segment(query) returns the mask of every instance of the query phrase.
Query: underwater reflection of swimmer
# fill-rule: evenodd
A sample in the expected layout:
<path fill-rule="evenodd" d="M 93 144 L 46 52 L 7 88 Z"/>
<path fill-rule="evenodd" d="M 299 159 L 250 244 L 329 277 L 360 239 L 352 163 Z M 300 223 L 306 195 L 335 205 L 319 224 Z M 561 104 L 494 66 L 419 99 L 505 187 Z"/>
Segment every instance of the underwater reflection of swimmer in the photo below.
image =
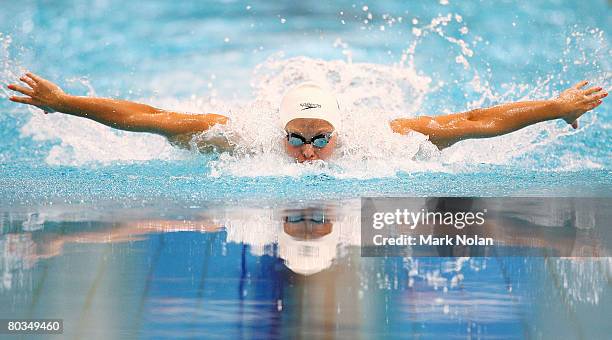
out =
<path fill-rule="evenodd" d="M 582 81 L 562 92 L 559 97 L 546 100 L 510 103 L 453 114 L 394 119 L 388 123 L 394 133 L 405 134 L 415 131 L 426 135 L 432 143 L 441 149 L 467 139 L 493 137 L 509 133 L 540 122 L 561 119 L 573 127 L 578 128 L 578 117 L 600 105 L 607 94 L 602 87 L 585 88 L 587 81 Z M 229 118 L 218 114 L 189 114 L 166 111 L 142 104 L 120 100 L 74 96 L 67 94 L 57 85 L 32 73 L 27 73 L 20 78 L 24 85 L 11 84 L 7 87 L 24 95 L 9 97 L 12 101 L 35 106 L 47 112 L 59 112 L 90 119 L 117 129 L 158 134 L 164 136 L 174 145 L 191 148 L 194 136 L 210 130 L 214 125 L 227 125 Z M 287 91 L 280 103 L 278 127 L 286 132 L 283 144 L 288 155 L 299 162 L 330 159 L 338 143 L 338 132 L 342 130 L 342 119 L 339 104 L 333 92 L 316 83 L 302 83 Z M 202 150 L 231 150 L 237 145 L 222 137 L 199 141 L 198 148 Z"/>
<path fill-rule="evenodd" d="M 454 241 L 458 235 L 469 239 L 481 239 L 490 238 L 495 242 L 493 246 L 452 244 L 441 244 L 436 246 L 437 254 L 444 257 L 507 256 L 592 257 L 605 257 L 609 252 L 609 246 L 604 239 L 600 239 L 595 232 L 602 236 L 608 235 L 608 231 L 602 228 L 601 221 L 607 220 L 602 212 L 596 211 L 602 203 L 595 199 L 591 202 L 555 201 L 537 198 L 522 198 L 520 204 L 526 204 L 531 207 L 529 211 L 518 216 L 512 205 L 512 199 L 489 199 L 450 197 L 428 199 L 426 204 L 429 211 L 452 214 L 488 210 L 489 216 L 482 225 L 475 224 L 459 229 L 440 223 L 432 226 L 431 231 L 422 225 L 416 228 L 439 237 L 449 236 Z M 541 219 L 536 219 L 537 211 L 549 211 Z M 508 212 L 514 212 L 511 217 Z M 582 215 L 583 219 L 577 217 Z"/>
<path fill-rule="evenodd" d="M 227 233 L 226 241 L 250 245 L 252 253 L 257 256 L 266 255 L 275 255 L 273 251 L 265 251 L 278 246 L 276 255 L 281 258 L 289 269 L 295 273 L 303 275 L 311 275 L 329 268 L 338 254 L 338 245 L 358 245 L 359 224 L 357 218 L 344 218 L 340 221 L 328 210 L 312 208 L 281 211 L 273 211 L 263 210 L 258 213 L 251 211 L 231 215 L 214 214 L 192 219 L 170 220 L 149 220 L 125 221 L 118 223 L 96 222 L 96 228 L 90 228 L 90 222 L 86 222 L 86 231 L 77 223 L 61 233 L 46 232 L 37 234 L 33 233 L 7 234 L 2 236 L 13 241 L 18 234 L 29 239 L 28 253 L 23 255 L 30 261 L 58 256 L 66 245 L 73 243 L 119 243 L 143 240 L 152 234 L 175 232 L 190 232 L 215 233 L 223 231 Z"/>
<path fill-rule="evenodd" d="M 280 258 L 250 256 L 246 245 L 224 245 L 221 225 L 226 225 L 227 238 L 239 242 L 241 238 L 255 244 L 274 243 L 272 235 L 281 236 L 280 231 L 301 242 L 319 240 L 336 232 L 342 245 L 345 226 L 344 218 L 312 209 L 300 211 L 245 213 L 239 216 L 211 215 L 192 220 L 141 220 L 116 224 L 108 220 L 102 224 L 90 221 L 62 223 L 61 230 L 54 230 L 60 223 L 49 223 L 33 232 L 18 232 L 21 221 L 10 222 L 16 226 L 5 229 L 8 233 L 0 236 L 0 248 L 25 257 L 48 242 L 59 254 L 66 247 L 64 255 L 33 268 L 30 272 L 40 274 L 44 267 L 50 269 L 43 275 L 24 275 L 26 282 L 40 282 L 44 293 L 65 291 L 65 298 L 38 302 L 37 309 L 56 313 L 72 310 L 79 314 L 86 299 L 78 299 L 92 287 L 96 288 L 96 299 L 104 302 L 94 304 L 90 314 L 91 325 L 106 315 L 113 315 L 117 319 L 128 319 L 124 326 L 138 328 L 138 312 L 145 316 L 191 323 L 199 317 L 216 326 L 228 324 L 254 330 L 252 334 L 279 334 L 298 338 L 318 334 L 332 334 L 339 328 L 353 333 L 357 339 L 364 329 L 385 324 L 386 319 L 417 322 L 424 318 L 448 322 L 448 317 L 435 300 L 441 296 L 441 289 L 426 277 L 444 267 L 456 268 L 459 259 L 432 260 L 433 267 L 426 266 L 429 260 L 419 259 L 420 266 L 408 265 L 404 258 L 363 259 L 355 249 L 346 255 L 337 247 L 338 252 L 328 252 L 332 265 L 312 275 L 294 274 L 282 265 Z M 444 303 L 450 305 L 451 314 L 456 309 L 467 312 L 472 320 L 489 320 L 517 310 L 516 306 L 505 298 L 511 296 L 503 282 L 500 302 L 474 309 L 474 303 L 490 292 L 473 287 L 475 273 L 466 265 L 456 270 L 456 276 L 465 274 L 468 284 L 456 288 L 445 282 Z M 570 294 L 599 289 L 599 295 L 605 296 L 610 269 L 609 260 L 581 263 L 574 261 L 560 272 L 567 285 L 560 284 L 559 289 Z M 520 284 L 536 293 L 564 303 L 546 281 L 541 288 L 535 276 L 543 271 L 534 272 L 533 262 L 521 263 L 521 271 L 511 273 L 514 279 L 522 279 L 513 292 L 528 305 L 534 298 L 520 293 Z M 297 245 L 296 255 L 312 254 L 331 247 L 316 247 L 305 249 Z M 35 303 L 19 303 L 15 315 L 27 315 L 27 308 Z M 109 243 L 104 247 L 83 246 L 76 248 L 69 243 Z M 105 268 L 103 280 L 94 285 L 98 268 Z M 485 270 L 476 277 L 493 277 L 495 270 Z M 149 238 L 145 246 L 125 242 Z M 7 279 L 14 281 L 20 270 L 15 268 Z M 276 253 L 291 251 L 280 242 Z M 211 233 L 206 235 L 176 235 L 181 231 L 193 233 Z M 325 267 L 329 261 L 318 261 L 316 270 Z M 39 291 L 27 285 L 24 295 Z M 80 259 L 84 263 L 81 271 L 75 270 Z M 546 268 L 557 266 L 557 261 L 549 261 Z M 80 318 L 65 317 L 75 325 Z M 15 293 L 17 284 L 4 288 Z M 570 303 L 581 296 L 568 295 Z M 501 283 L 492 280 L 487 282 L 495 287 Z M 109 328 L 116 329 L 118 324 L 106 323 Z M 261 236 L 261 242 L 254 240 L 254 236 Z M 416 278 L 414 285 L 407 282 Z M 597 282 L 588 281 L 593 276 Z M 220 222 L 227 219 L 234 223 Z M 236 294 L 248 291 L 248 295 Z"/>
<path fill-rule="evenodd" d="M 335 227 L 329 215 L 325 215 L 324 211 L 320 210 L 302 210 L 296 211 L 288 212 L 278 238 L 279 256 L 284 259 L 286 266 L 294 272 L 304 275 L 309 275 L 317 273 L 330 267 L 337 254 L 337 247 L 340 241 L 339 234 L 339 227 Z"/>
<path fill-rule="evenodd" d="M 431 256 L 454 257 L 508 256 L 577 257 L 604 257 L 609 255 L 612 247 L 612 234 L 607 227 L 612 216 L 607 208 L 612 203 L 609 199 L 583 198 L 579 199 L 565 198 L 478 198 L 443 197 L 439 198 L 399 198 L 387 201 L 381 200 L 378 206 L 371 200 L 366 200 L 363 206 L 364 223 L 375 227 L 362 230 L 362 254 L 369 257 L 397 256 L 402 257 L 427 257 Z"/>
<path fill-rule="evenodd" d="M 34 231 L 24 231 L 21 220 L 11 218 L 10 226 L 0 229 L 4 234 L 0 234 L 0 252 L 10 263 L 0 261 L 0 276 L 6 283 L 0 282 L 0 289 L 33 291 L 27 284 L 33 280 L 46 291 L 60 291 L 67 288 L 87 292 L 90 286 L 97 287 L 96 299 L 103 298 L 103 303 L 90 311 L 91 321 L 108 313 L 139 320 L 139 313 L 172 319 L 188 314 L 195 319 L 201 315 L 218 324 L 238 323 L 243 327 L 276 332 L 277 323 L 287 324 L 287 335 L 298 334 L 300 329 L 324 329 L 332 334 L 338 325 L 352 329 L 360 325 L 360 301 L 353 297 L 359 285 L 359 266 L 346 267 L 347 258 L 338 260 L 339 246 L 343 239 L 341 228 L 343 224 L 330 210 L 312 208 L 276 211 L 267 209 L 194 213 L 173 219 L 154 219 L 138 218 L 127 222 L 118 214 L 97 217 L 93 220 L 79 217 L 79 221 L 64 221 L 61 217 L 74 218 L 71 214 L 56 214 L 57 219 L 40 213 L 41 228 Z M 45 302 L 43 306 L 55 312 L 71 309 L 82 310 L 82 296 L 71 291 L 60 306 Z M 49 270 L 46 280 L 35 275 L 47 267 L 54 268 L 57 263 L 63 264 L 58 270 Z M 14 307 L 16 315 L 21 315 L 27 303 Z M 81 323 L 77 315 L 75 319 L 66 317 L 72 324 Z M 137 328 L 139 323 L 129 322 L 124 326 Z M 83 269 L 75 273 L 76 263 L 83 264 Z M 67 279 L 71 284 L 53 285 Z M 121 287 L 121 293 L 115 293 L 116 287 Z M 139 306 L 145 305 L 144 313 Z"/>
<path fill-rule="evenodd" d="M 286 210 L 260 209 L 225 212 L 205 212 L 187 219 L 168 220 L 148 219 L 114 222 L 94 222 L 95 228 L 90 227 L 91 222 L 61 222 L 66 228 L 59 233 L 44 229 L 45 212 L 37 213 L 37 226 L 33 232 L 28 223 L 18 223 L 0 237 L 8 258 L 20 258 L 19 262 L 32 264 L 38 260 L 60 255 L 66 245 L 74 243 L 121 243 L 145 239 L 151 234 L 174 232 L 226 232 L 226 242 L 249 245 L 250 251 L 254 256 L 269 255 L 280 257 L 291 271 L 306 276 L 330 269 L 345 247 L 361 245 L 360 215 L 345 212 L 339 214 L 330 208 L 307 208 Z M 596 202 L 587 202 L 581 205 L 556 207 L 559 213 L 548 219 L 527 220 L 515 217 L 491 216 L 485 225 L 461 229 L 460 233 L 493 238 L 497 244 L 493 247 L 443 245 L 421 249 L 412 249 L 412 256 L 481 256 L 526 255 L 571 257 L 606 256 L 609 252 L 609 242 L 606 231 L 593 228 L 589 223 L 600 219 L 604 209 L 598 209 Z M 476 209 L 482 202 L 477 199 L 444 198 L 435 200 L 430 199 L 425 203 L 430 210 L 451 211 Z M 414 230 L 424 234 L 439 235 L 458 233 L 455 229 L 444 225 L 420 226 Z M 550 209 L 545 206 L 532 204 L 534 213 L 527 216 L 535 216 L 535 211 Z M 490 211 L 501 208 L 489 205 Z M 32 220 L 30 215 L 25 222 Z M 408 233 L 415 231 L 403 230 Z"/>

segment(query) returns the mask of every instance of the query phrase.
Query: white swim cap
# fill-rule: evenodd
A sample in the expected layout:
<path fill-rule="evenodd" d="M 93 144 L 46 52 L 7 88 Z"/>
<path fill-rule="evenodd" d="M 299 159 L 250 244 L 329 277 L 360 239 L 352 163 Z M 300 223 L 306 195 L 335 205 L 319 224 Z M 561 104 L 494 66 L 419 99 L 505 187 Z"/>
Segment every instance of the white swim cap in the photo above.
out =
<path fill-rule="evenodd" d="M 328 90 L 315 83 L 307 82 L 295 86 L 285 93 L 280 105 L 280 120 L 283 130 L 287 123 L 294 119 L 301 118 L 313 118 L 325 120 L 331 124 L 335 130 L 339 130 L 341 125 L 341 119 L 339 105 L 334 95 Z"/>
<path fill-rule="evenodd" d="M 308 276 L 322 271 L 330 267 L 337 255 L 337 247 L 340 241 L 340 232 L 338 227 L 334 225 L 330 233 L 320 238 L 308 240 L 300 239 L 294 237 L 286 233 L 282 227 L 278 237 L 279 256 L 285 261 L 285 265 L 292 271 L 301 275 Z"/>

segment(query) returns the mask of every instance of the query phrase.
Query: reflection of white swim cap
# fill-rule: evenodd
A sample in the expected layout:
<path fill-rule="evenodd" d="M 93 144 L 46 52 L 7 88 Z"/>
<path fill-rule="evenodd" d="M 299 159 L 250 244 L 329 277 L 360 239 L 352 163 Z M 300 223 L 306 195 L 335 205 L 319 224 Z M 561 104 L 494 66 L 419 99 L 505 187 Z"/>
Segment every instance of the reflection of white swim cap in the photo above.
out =
<path fill-rule="evenodd" d="M 295 86 L 285 93 L 280 105 L 280 120 L 283 130 L 287 123 L 294 119 L 301 118 L 313 118 L 326 120 L 333 126 L 335 130 L 339 130 L 341 125 L 341 119 L 338 101 L 333 94 L 315 83 L 307 82 Z"/>
<path fill-rule="evenodd" d="M 322 237 L 310 240 L 305 240 L 297 239 L 287 234 L 282 227 L 278 237 L 279 256 L 285 260 L 285 265 L 292 271 L 298 274 L 308 276 L 319 272 L 330 267 L 337 254 L 337 246 L 340 241 L 338 226 L 333 225 L 330 233 Z"/>

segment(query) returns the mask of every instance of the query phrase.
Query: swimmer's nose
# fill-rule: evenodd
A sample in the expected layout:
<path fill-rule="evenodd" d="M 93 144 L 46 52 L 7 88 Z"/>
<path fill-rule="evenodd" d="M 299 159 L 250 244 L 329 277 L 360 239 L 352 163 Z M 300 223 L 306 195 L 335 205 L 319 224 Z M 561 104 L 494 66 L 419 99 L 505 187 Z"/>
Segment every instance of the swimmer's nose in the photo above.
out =
<path fill-rule="evenodd" d="M 302 147 L 302 153 L 303 157 L 307 160 L 311 160 L 315 158 L 316 156 L 313 146 L 310 144 L 304 144 Z"/>

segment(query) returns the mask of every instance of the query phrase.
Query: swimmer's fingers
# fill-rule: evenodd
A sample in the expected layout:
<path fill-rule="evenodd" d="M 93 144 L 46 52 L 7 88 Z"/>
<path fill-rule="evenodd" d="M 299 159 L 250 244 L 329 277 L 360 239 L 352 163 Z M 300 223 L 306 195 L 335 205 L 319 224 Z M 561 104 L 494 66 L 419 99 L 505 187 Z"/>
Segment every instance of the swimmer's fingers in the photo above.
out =
<path fill-rule="evenodd" d="M 587 82 L 589 81 L 584 80 L 582 81 L 581 81 L 575 84 L 573 87 L 574 88 L 579 90 L 580 89 L 589 83 Z"/>
<path fill-rule="evenodd" d="M 30 87 L 34 89 L 36 87 L 37 83 L 32 79 L 24 75 L 25 76 L 20 77 L 19 79 L 23 82 L 30 86 Z"/>
<path fill-rule="evenodd" d="M 26 97 L 12 96 L 8 99 L 14 102 L 16 102 L 31 105 L 35 105 L 34 100 L 30 97 Z"/>
<path fill-rule="evenodd" d="M 602 89 L 602 87 L 592 87 L 582 92 L 586 95 L 590 95 L 601 91 Z"/>
<path fill-rule="evenodd" d="M 587 97 L 591 101 L 600 101 L 601 103 L 601 99 L 605 98 L 608 94 L 607 92 L 601 92 L 593 94 Z"/>
<path fill-rule="evenodd" d="M 591 108 L 590 108 L 591 110 L 597 107 L 602 104 L 602 100 L 597 100 L 597 101 L 593 103 Z"/>
<path fill-rule="evenodd" d="M 572 122 L 571 125 L 573 129 L 577 129 L 578 127 L 578 120 L 576 120 Z"/>
<path fill-rule="evenodd" d="M 8 88 L 14 91 L 19 92 L 28 96 L 33 96 L 34 94 L 34 90 L 15 84 L 12 84 L 8 85 Z"/>
<path fill-rule="evenodd" d="M 45 106 L 38 101 L 33 98 L 29 97 L 12 96 L 8 99 L 14 102 L 30 105 L 35 106 L 43 110 L 44 113 L 47 114 L 52 112 L 56 112 L 56 111 L 49 107 Z"/>
<path fill-rule="evenodd" d="M 36 82 L 40 82 L 46 80 L 41 77 L 31 72 L 27 72 L 26 75 L 30 78 L 34 80 Z"/>

